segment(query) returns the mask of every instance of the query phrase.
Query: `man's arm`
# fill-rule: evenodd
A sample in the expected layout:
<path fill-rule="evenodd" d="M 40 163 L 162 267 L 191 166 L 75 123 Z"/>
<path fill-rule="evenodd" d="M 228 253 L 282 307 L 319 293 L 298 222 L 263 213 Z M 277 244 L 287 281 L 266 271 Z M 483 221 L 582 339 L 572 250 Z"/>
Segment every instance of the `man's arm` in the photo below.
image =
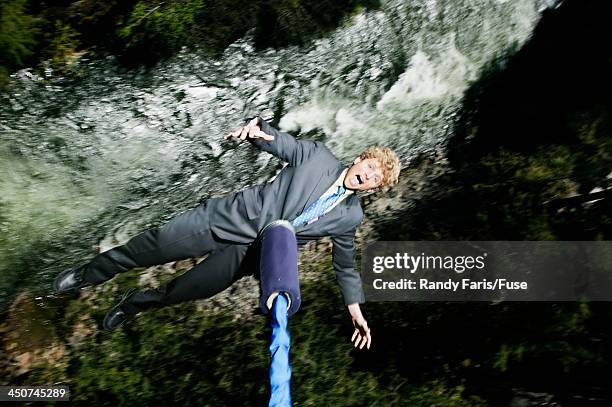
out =
<path fill-rule="evenodd" d="M 369 350 L 371 342 L 371 332 L 366 321 L 361 312 L 359 304 L 364 302 L 365 298 L 362 287 L 361 278 L 354 266 L 355 258 L 355 248 L 354 239 L 356 230 L 353 229 L 346 233 L 341 235 L 332 236 L 333 247 L 332 250 L 332 261 L 345 303 L 351 316 L 355 330 L 351 339 L 355 347 L 362 349 L 365 345 Z"/>
<path fill-rule="evenodd" d="M 365 299 L 362 287 L 361 278 L 354 266 L 356 249 L 355 248 L 354 239 L 356 230 L 352 228 L 349 232 L 339 235 L 332 236 L 333 247 L 332 250 L 332 261 L 333 267 L 336 273 L 337 280 L 340 286 L 345 303 L 345 305 L 356 303 L 363 303 Z"/>
<path fill-rule="evenodd" d="M 271 154 L 286 162 L 291 166 L 297 166 L 310 158 L 320 147 L 320 143 L 310 140 L 298 140 L 289 134 L 276 129 L 260 117 L 256 117 L 251 120 L 248 125 L 229 135 L 243 140 L 247 139 L 252 144 L 258 148 Z M 257 136 L 259 132 L 272 137 Z"/>

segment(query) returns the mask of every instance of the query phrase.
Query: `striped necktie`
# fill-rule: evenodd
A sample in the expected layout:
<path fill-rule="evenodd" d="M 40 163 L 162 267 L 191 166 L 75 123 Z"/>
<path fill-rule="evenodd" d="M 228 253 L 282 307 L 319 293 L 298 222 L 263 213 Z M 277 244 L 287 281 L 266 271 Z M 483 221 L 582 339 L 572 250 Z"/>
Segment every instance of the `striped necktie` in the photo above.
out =
<path fill-rule="evenodd" d="M 322 196 L 306 208 L 292 223 L 294 227 L 305 226 L 316 221 L 343 195 L 346 190 L 341 184 L 338 188 L 337 192 L 326 197 Z"/>

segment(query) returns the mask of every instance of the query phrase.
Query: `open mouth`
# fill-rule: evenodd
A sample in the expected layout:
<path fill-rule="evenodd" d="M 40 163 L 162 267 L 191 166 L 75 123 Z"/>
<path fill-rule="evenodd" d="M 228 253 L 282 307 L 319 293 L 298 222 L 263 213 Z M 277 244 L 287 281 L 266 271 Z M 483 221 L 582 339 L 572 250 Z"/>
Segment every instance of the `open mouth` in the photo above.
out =
<path fill-rule="evenodd" d="M 356 174 L 356 178 L 358 182 L 358 184 L 361 184 L 359 185 L 363 184 L 363 181 L 360 175 Z"/>

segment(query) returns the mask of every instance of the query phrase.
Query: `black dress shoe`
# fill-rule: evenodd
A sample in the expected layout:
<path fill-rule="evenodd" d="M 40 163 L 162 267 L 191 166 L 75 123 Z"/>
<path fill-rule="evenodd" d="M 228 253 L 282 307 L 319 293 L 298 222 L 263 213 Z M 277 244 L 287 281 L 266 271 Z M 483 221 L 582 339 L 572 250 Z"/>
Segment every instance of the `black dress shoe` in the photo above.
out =
<path fill-rule="evenodd" d="M 83 274 L 85 267 L 83 266 L 67 269 L 61 272 L 55 279 L 53 284 L 53 288 L 55 292 L 60 293 L 85 287 L 93 285 L 94 284 L 84 281 Z"/>
<path fill-rule="evenodd" d="M 103 328 L 110 331 L 114 329 L 132 317 L 135 314 L 128 313 L 123 306 L 128 299 L 137 291 L 135 288 L 130 288 L 123 296 L 120 302 L 108 311 L 104 318 L 103 323 Z"/>

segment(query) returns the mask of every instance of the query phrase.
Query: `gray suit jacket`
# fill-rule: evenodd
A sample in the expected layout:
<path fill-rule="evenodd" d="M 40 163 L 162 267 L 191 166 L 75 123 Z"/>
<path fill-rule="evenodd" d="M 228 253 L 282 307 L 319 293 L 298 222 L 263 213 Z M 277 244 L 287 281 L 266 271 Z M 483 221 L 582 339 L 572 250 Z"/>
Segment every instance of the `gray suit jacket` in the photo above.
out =
<path fill-rule="evenodd" d="M 281 219 L 292 221 L 309 205 L 320 197 L 338 178 L 345 167 L 322 142 L 307 140 L 297 140 L 289 134 L 276 130 L 260 117 L 259 122 L 262 131 L 275 137 L 273 141 L 258 139 L 250 140 L 252 144 L 288 163 L 273 181 L 252 187 L 222 198 L 213 198 L 208 201 L 211 229 L 220 238 L 239 243 L 251 243 L 256 239 L 260 230 L 271 221 Z M 358 196 L 352 194 L 314 223 L 296 229 L 296 235 L 299 245 L 326 236 L 331 236 L 333 244 L 332 263 L 346 304 L 365 301 L 360 276 L 355 267 L 355 247 L 354 240 L 356 228 L 362 221 L 363 215 Z"/>

